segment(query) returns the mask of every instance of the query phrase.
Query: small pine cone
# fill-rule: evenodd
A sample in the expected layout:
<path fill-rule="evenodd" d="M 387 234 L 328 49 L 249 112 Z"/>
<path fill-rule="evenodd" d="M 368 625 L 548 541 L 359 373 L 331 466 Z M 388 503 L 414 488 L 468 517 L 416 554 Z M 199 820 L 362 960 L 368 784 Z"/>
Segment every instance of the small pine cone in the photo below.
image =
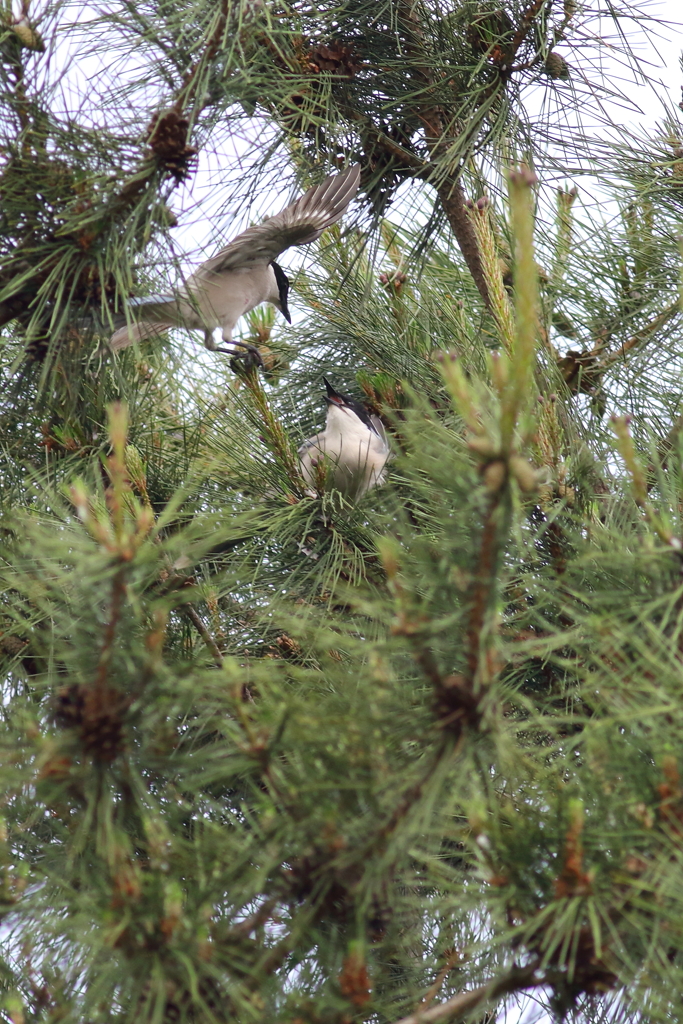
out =
<path fill-rule="evenodd" d="M 82 692 L 82 687 L 77 684 L 61 687 L 57 692 L 55 698 L 55 709 L 54 714 L 56 722 L 63 727 L 80 727 L 83 720 L 83 708 L 84 702 Z"/>
<path fill-rule="evenodd" d="M 302 649 L 299 643 L 289 636 L 283 633 L 275 641 L 280 654 L 283 658 L 298 659 L 302 657 L 303 653 Z"/>
<path fill-rule="evenodd" d="M 374 895 L 366 925 L 369 940 L 374 943 L 382 940 L 385 936 L 393 915 L 393 911 L 391 906 L 387 900 Z"/>
<path fill-rule="evenodd" d="M 0 634 L 0 652 L 11 657 L 18 657 L 28 647 L 28 642 L 12 635 Z M 48 448 L 47 440 L 40 443 Z"/>
<path fill-rule="evenodd" d="M 23 47 L 36 52 L 45 52 L 45 45 L 43 40 L 38 32 L 25 15 L 24 15 L 10 25 L 11 30 L 13 31 Z"/>
<path fill-rule="evenodd" d="M 178 181 L 184 180 L 190 173 L 189 161 L 197 155 L 197 149 L 186 144 L 189 127 L 189 120 L 183 117 L 175 110 L 171 108 L 148 125 L 148 145 L 161 166 L 166 170 Z"/>
<path fill-rule="evenodd" d="M 111 762 L 116 758 L 121 749 L 123 741 L 123 716 L 128 704 L 127 698 L 114 688 L 73 684 L 60 688 L 56 695 L 55 720 L 61 727 L 77 730 L 85 753 L 100 761 Z"/>
<path fill-rule="evenodd" d="M 569 78 L 569 66 L 562 56 L 552 50 L 547 56 L 545 63 L 545 70 L 549 77 L 556 80 L 565 80 Z"/>
<path fill-rule="evenodd" d="M 340 41 L 334 41 L 329 45 L 321 44 L 311 50 L 307 57 L 311 65 L 315 70 L 328 71 L 343 77 L 352 78 L 362 69 L 363 65 L 358 59 L 354 51 L 353 45 L 346 46 Z"/>

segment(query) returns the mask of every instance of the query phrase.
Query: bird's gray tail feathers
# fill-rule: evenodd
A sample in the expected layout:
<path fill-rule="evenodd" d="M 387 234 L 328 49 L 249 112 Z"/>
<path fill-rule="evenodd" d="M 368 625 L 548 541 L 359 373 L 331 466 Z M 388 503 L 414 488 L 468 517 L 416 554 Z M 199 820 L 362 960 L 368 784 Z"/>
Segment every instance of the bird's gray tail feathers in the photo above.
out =
<path fill-rule="evenodd" d="M 146 307 L 161 307 L 175 304 L 175 300 L 173 294 L 163 293 L 159 293 L 153 295 L 129 298 L 126 304 L 129 307 L 134 307 L 138 309 L 143 309 Z"/>
<path fill-rule="evenodd" d="M 114 333 L 109 342 L 109 347 L 115 351 L 123 349 L 134 343 L 156 336 L 163 333 L 168 329 L 169 325 L 164 323 L 154 323 L 147 321 L 141 321 L 137 323 L 125 326 Z"/>
<path fill-rule="evenodd" d="M 173 322 L 171 314 L 176 304 L 173 295 L 163 294 L 158 294 L 137 298 L 132 298 L 127 301 L 127 307 L 135 310 L 135 315 L 145 315 L 151 319 L 142 319 L 137 323 L 128 325 L 116 331 L 110 339 L 109 345 L 112 350 L 120 350 L 132 344 L 158 335 L 166 331 Z"/>

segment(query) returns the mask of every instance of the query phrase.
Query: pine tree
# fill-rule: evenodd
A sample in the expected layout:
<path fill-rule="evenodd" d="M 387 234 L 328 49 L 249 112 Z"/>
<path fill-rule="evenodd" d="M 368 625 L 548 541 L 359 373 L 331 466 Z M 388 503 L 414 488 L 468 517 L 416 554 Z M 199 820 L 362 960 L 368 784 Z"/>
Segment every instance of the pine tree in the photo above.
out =
<path fill-rule="evenodd" d="M 683 192 L 683 125 L 676 109 L 652 138 L 595 136 L 586 126 L 618 86 L 601 78 L 586 47 L 598 3 L 548 0 L 388 0 L 289 5 L 268 0 L 119 3 L 84 9 L 56 1 L 34 11 L 25 0 L 19 12 L 3 7 L 0 46 L 3 167 L 0 173 L 0 434 L 4 451 L 0 491 L 0 654 L 3 670 L 1 884 L 3 949 L 0 1010 L 4 1022 L 338 1024 L 504 1019 L 529 998 L 553 1018 L 619 1022 L 683 1020 L 683 473 L 679 222 Z M 210 217 L 219 243 L 236 208 L 248 224 L 253 199 L 285 184 L 292 194 L 354 160 L 363 166 L 359 203 L 294 276 L 296 323 L 288 329 L 270 307 L 245 318 L 243 337 L 260 346 L 265 370 L 245 372 L 180 330 L 114 355 L 105 346 L 132 296 L 144 295 L 188 269 L 174 233 L 193 216 Z M 356 501 L 333 489 L 322 471 L 315 492 L 302 481 L 296 449 L 322 423 L 322 374 L 382 418 L 393 448 L 387 483 Z M 604 209 L 571 182 L 577 168 L 599 183 Z M 614 32 L 639 9 L 626 0 L 609 10 Z M 525 113 L 529 86 L 544 99 L 540 116 Z"/>

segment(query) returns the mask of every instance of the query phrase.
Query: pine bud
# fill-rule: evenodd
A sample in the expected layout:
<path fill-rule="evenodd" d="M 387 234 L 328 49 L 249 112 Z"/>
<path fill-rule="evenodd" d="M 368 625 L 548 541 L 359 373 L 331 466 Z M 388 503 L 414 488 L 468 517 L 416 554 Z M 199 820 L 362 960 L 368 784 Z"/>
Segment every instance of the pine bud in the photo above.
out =
<path fill-rule="evenodd" d="M 509 178 L 512 185 L 521 185 L 529 187 L 533 187 L 538 184 L 538 178 L 528 165 L 522 163 L 519 168 L 511 167 L 509 170 Z"/>
<path fill-rule="evenodd" d="M 483 473 L 484 483 L 487 491 L 494 494 L 501 490 L 505 482 L 507 475 L 507 468 L 505 463 L 501 460 L 497 460 L 487 465 Z"/>
<path fill-rule="evenodd" d="M 382 538 L 378 543 L 378 551 L 385 572 L 389 580 L 394 580 L 399 571 L 400 565 L 399 559 L 400 555 L 400 549 L 398 545 L 389 538 Z"/>
<path fill-rule="evenodd" d="M 536 490 L 538 481 L 536 473 L 534 469 L 528 461 L 522 457 L 517 455 L 512 455 L 509 460 L 510 469 L 523 493 L 531 493 Z"/>
<path fill-rule="evenodd" d="M 20 19 L 12 23 L 10 27 L 18 38 L 22 46 L 30 50 L 41 53 L 45 51 L 45 45 L 40 35 L 37 31 L 31 24 L 24 14 Z"/>
<path fill-rule="evenodd" d="M 497 453 L 494 445 L 490 439 L 482 435 L 471 437 L 468 441 L 468 447 L 473 451 L 486 458 L 491 458 Z"/>
<path fill-rule="evenodd" d="M 90 517 L 89 496 L 83 484 L 79 481 L 69 487 L 70 497 L 75 509 L 77 516 L 85 524 Z"/>

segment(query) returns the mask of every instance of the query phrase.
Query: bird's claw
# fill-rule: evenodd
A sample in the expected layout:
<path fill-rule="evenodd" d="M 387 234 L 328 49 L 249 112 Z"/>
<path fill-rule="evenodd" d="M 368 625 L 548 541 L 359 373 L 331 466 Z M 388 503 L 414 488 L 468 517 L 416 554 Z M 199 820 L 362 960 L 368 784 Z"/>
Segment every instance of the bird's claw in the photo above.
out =
<path fill-rule="evenodd" d="M 251 343 L 239 341 L 234 341 L 233 345 L 242 347 L 245 351 L 236 351 L 233 349 L 218 347 L 214 350 L 231 356 L 230 365 L 234 372 L 238 372 L 242 370 L 248 373 L 254 370 L 264 368 L 264 363 L 259 349 Z"/>

